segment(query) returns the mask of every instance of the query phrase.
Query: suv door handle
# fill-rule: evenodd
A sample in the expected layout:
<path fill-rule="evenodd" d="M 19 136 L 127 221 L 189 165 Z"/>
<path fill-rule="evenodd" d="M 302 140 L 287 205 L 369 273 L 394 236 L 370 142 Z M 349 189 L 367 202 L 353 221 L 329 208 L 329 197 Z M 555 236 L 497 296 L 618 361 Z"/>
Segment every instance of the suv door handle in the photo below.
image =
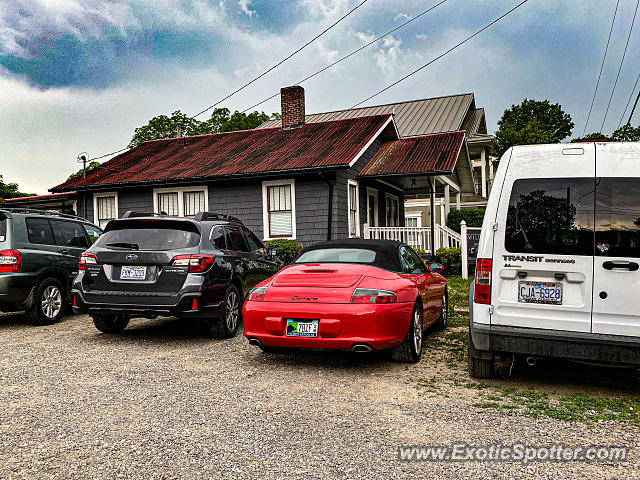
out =
<path fill-rule="evenodd" d="M 623 262 L 605 261 L 603 264 L 603 268 L 608 270 L 619 269 L 626 269 L 630 271 L 638 271 L 639 267 L 638 263 L 634 262 Z"/>

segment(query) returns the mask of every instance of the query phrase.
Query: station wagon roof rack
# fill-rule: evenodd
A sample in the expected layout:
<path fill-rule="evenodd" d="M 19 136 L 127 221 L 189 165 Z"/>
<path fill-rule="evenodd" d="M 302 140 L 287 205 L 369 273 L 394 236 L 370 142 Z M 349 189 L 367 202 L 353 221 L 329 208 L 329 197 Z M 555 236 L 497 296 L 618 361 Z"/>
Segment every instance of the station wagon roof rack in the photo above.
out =
<path fill-rule="evenodd" d="M 12 213 L 31 213 L 41 215 L 53 216 L 58 217 L 71 219 L 75 220 L 79 220 L 84 222 L 88 222 L 88 220 L 82 217 L 70 214 L 60 213 L 60 212 L 29 208 L 27 207 L 10 207 L 8 208 L 0 207 L 0 211 L 6 211 Z"/>
<path fill-rule="evenodd" d="M 243 224 L 243 222 L 238 218 L 233 216 L 211 212 L 200 211 L 196 214 L 194 218 L 198 221 L 209 220 L 225 220 L 234 221 Z"/>
<path fill-rule="evenodd" d="M 154 212 L 142 212 L 128 211 L 124 213 L 124 215 L 120 218 L 124 219 L 129 218 L 144 217 L 153 216 L 157 216 L 164 217 L 169 215 L 165 212 L 156 213 Z"/>

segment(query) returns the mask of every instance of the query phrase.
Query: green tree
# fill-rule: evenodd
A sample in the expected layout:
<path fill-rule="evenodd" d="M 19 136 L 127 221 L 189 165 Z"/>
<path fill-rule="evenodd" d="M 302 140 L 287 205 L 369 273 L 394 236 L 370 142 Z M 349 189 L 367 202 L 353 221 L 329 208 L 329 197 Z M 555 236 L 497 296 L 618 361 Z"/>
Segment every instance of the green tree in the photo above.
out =
<path fill-rule="evenodd" d="M 101 165 L 100 163 L 96 161 L 91 161 L 86 167 L 86 174 L 87 174 L 92 170 L 97 167 Z M 83 169 L 81 168 L 80 170 L 75 173 L 71 174 L 67 179 L 67 181 L 72 179 L 79 178 L 83 176 Z"/>
<path fill-rule="evenodd" d="M 190 117 L 178 110 L 172 113 L 170 117 L 166 115 L 155 116 L 145 125 L 135 129 L 133 138 L 128 146 L 132 148 L 146 141 L 167 138 L 172 138 L 177 135 L 178 125 L 182 125 L 182 134 L 187 136 L 207 134 L 257 128 L 264 121 L 269 120 L 269 116 L 263 112 L 254 111 L 248 115 L 237 111 L 231 114 L 227 108 L 215 108 L 207 121 L 199 121 Z"/>
<path fill-rule="evenodd" d="M 512 106 L 504 112 L 498 124 L 499 128 L 495 134 L 499 155 L 503 153 L 510 147 L 515 145 L 547 143 L 557 143 L 570 135 L 574 125 L 570 115 L 564 112 L 559 104 L 551 104 L 548 100 L 538 101 L 525 98 L 521 104 Z"/>
<path fill-rule="evenodd" d="M 640 141 L 640 125 L 635 128 L 628 124 L 617 129 L 612 133 L 611 138 L 612 141 L 627 141 L 625 142 L 634 141 Z"/>
<path fill-rule="evenodd" d="M 581 140 L 598 140 L 600 139 L 605 140 L 609 140 L 609 136 L 604 134 L 600 132 L 596 132 L 585 135 L 584 137 L 579 137 L 571 140 L 571 144 L 577 142 Z"/>
<path fill-rule="evenodd" d="M 9 198 L 24 197 L 34 195 L 34 194 L 20 192 L 19 187 L 17 183 L 5 183 L 1 174 L 0 177 L 0 205 L 4 203 L 4 199 Z"/>

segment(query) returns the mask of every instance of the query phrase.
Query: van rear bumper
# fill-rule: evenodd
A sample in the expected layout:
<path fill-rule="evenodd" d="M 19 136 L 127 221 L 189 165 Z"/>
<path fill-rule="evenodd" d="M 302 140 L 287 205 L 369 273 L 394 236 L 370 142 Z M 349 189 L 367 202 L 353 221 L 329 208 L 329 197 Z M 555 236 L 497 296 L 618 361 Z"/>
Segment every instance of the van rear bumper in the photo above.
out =
<path fill-rule="evenodd" d="M 627 364 L 640 365 L 640 338 L 610 335 L 536 329 L 516 327 L 509 327 L 471 323 L 471 337 L 475 346 L 486 351 L 496 353 L 518 353 L 532 356 L 553 357 L 603 362 L 615 364 Z"/>

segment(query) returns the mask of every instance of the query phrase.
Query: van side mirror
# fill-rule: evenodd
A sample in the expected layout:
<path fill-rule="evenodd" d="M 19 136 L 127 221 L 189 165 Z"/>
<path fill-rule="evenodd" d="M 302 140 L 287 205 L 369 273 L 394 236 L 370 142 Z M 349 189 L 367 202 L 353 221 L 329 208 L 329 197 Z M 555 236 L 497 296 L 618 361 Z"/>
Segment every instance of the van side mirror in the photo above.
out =
<path fill-rule="evenodd" d="M 428 264 L 428 268 L 430 272 L 437 273 L 441 272 L 443 269 L 444 268 L 442 264 L 436 262 L 432 262 Z"/>

